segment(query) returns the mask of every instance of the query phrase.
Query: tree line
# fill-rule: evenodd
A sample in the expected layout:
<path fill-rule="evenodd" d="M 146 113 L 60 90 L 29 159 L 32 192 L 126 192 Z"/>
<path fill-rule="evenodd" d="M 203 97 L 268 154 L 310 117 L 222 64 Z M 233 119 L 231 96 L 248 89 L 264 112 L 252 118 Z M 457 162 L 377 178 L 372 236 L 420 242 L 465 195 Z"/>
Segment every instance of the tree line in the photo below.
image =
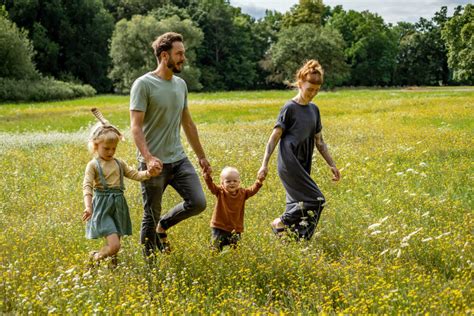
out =
<path fill-rule="evenodd" d="M 456 7 L 452 16 L 448 16 L 446 7 L 441 7 L 431 19 L 420 18 L 416 23 L 400 22 L 395 25 L 386 22 L 377 14 L 367 11 L 344 10 L 343 6 L 327 7 L 322 0 L 301 0 L 286 13 L 267 10 L 263 18 L 255 19 L 232 5 L 226 0 L 90 0 L 78 1 L 56 0 L 1 0 L 0 21 L 4 35 L 0 35 L 0 78 L 14 78 L 18 80 L 42 77 L 68 82 L 88 84 L 101 93 L 113 92 L 127 93 L 134 79 L 157 66 L 149 44 L 161 33 L 175 31 L 184 34 L 188 62 L 182 75 L 191 91 L 242 90 L 281 88 L 291 81 L 295 71 L 305 59 L 318 59 L 325 69 L 327 86 L 386 86 L 472 84 L 474 80 L 474 6 L 470 4 Z"/>

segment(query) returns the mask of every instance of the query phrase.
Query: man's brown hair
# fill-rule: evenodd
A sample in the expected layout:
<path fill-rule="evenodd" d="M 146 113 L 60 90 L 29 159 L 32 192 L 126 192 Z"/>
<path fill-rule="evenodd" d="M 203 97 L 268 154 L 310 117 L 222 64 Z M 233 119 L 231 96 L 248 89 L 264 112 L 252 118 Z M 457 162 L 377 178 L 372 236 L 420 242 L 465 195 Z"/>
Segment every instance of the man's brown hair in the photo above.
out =
<path fill-rule="evenodd" d="M 160 56 L 161 52 L 171 50 L 172 46 L 173 43 L 177 41 L 179 42 L 183 42 L 183 38 L 181 34 L 173 32 L 168 32 L 161 35 L 152 43 L 152 47 L 154 51 L 154 54 L 158 60 L 159 62 L 160 60 Z"/>

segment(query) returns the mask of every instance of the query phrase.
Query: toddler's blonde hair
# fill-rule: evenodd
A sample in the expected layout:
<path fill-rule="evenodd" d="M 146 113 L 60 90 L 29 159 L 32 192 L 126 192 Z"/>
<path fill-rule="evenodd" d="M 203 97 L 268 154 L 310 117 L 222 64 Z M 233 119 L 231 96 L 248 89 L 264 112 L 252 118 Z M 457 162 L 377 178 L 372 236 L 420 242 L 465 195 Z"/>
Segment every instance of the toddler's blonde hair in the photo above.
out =
<path fill-rule="evenodd" d="M 239 171 L 235 167 L 227 166 L 223 168 L 220 175 L 221 180 L 223 180 L 226 174 L 230 172 L 235 172 L 240 175 Z"/>
<path fill-rule="evenodd" d="M 114 142 L 118 143 L 122 136 L 118 134 L 116 130 L 110 126 L 104 125 L 100 122 L 98 122 L 92 127 L 88 143 L 88 148 L 91 153 L 94 154 L 96 153 L 98 144 L 104 142 Z"/>

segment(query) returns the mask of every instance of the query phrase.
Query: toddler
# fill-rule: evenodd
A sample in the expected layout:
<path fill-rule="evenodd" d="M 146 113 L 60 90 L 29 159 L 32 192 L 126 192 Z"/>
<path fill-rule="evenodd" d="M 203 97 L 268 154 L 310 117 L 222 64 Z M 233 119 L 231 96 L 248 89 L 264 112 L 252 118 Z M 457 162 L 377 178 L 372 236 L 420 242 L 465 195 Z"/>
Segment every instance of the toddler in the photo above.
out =
<path fill-rule="evenodd" d="M 220 185 L 214 184 L 211 175 L 204 173 L 204 178 L 208 188 L 217 198 L 217 202 L 213 213 L 210 226 L 212 231 L 211 248 L 218 251 L 222 250 L 224 246 L 229 245 L 235 248 L 240 239 L 240 235 L 243 231 L 245 201 L 259 191 L 262 186 L 262 180 L 258 179 L 255 182 L 250 188 L 240 188 L 240 175 L 237 169 L 233 167 L 225 167 L 222 171 L 220 176 L 221 180 Z"/>
<path fill-rule="evenodd" d="M 148 180 L 151 176 L 157 176 L 160 170 L 154 169 L 138 171 L 127 165 L 123 160 L 117 159 L 114 156 L 118 142 L 124 136 L 106 120 L 102 120 L 93 127 L 89 141 L 89 150 L 96 156 L 87 165 L 83 182 L 83 193 L 85 208 L 82 218 L 86 222 L 86 238 L 93 239 L 105 236 L 106 244 L 99 250 L 90 252 L 90 258 L 92 265 L 108 257 L 112 257 L 112 267 L 117 264 L 116 255 L 121 247 L 120 238 L 125 235 L 132 235 L 132 227 L 128 206 L 123 193 L 124 189 L 123 176 L 138 181 Z"/>

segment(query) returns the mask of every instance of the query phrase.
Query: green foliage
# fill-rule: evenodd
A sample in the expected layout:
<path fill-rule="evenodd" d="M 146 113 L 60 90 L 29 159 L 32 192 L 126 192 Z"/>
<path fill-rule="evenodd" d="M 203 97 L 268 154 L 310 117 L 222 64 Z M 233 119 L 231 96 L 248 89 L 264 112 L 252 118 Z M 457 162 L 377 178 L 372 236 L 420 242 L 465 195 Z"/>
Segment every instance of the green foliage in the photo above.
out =
<path fill-rule="evenodd" d="M 199 70 L 193 65 L 196 58 L 195 48 L 200 45 L 203 36 L 201 30 L 195 26 L 191 20 L 181 20 L 176 15 L 159 21 L 152 15 L 146 16 L 136 15 L 130 21 L 122 20 L 117 23 L 112 37 L 110 54 L 112 59 L 112 68 L 109 75 L 114 82 L 115 90 L 121 93 L 128 93 L 134 80 L 147 72 L 155 69 L 157 64 L 156 58 L 151 47 L 152 42 L 161 34 L 171 31 L 177 32 L 183 35 L 186 51 L 187 63 L 183 72 L 179 75 L 187 82 L 189 90 L 198 90 L 202 87 L 199 81 Z"/>
<path fill-rule="evenodd" d="M 357 86 L 360 85 L 366 86 L 381 85 L 387 85 L 391 83 L 393 70 L 395 65 L 395 58 L 397 51 L 396 40 L 389 28 L 384 23 L 381 17 L 368 11 L 358 12 L 351 10 L 347 12 L 342 9 L 335 13 L 328 23 L 340 32 L 346 44 L 346 48 L 345 53 L 347 61 L 351 66 L 351 71 L 350 80 L 346 83 Z"/>
<path fill-rule="evenodd" d="M 119 21 L 123 19 L 130 20 L 133 15 L 145 15 L 149 12 L 153 10 L 161 7 L 170 1 L 164 0 L 103 0 L 105 8 L 111 13 L 114 18 L 114 21 Z"/>
<path fill-rule="evenodd" d="M 34 22 L 32 28 L 31 35 L 31 39 L 35 46 L 35 50 L 36 52 L 35 57 L 36 63 L 41 70 L 43 72 L 51 74 L 58 74 L 58 76 L 62 76 L 60 67 L 58 63 L 58 59 L 60 54 L 61 48 L 59 44 L 53 40 L 48 37 L 48 31 L 42 24 L 38 22 Z"/>
<path fill-rule="evenodd" d="M 257 77 L 258 63 L 261 57 L 258 53 L 261 53 L 260 34 L 252 34 L 253 19 L 249 16 L 241 13 L 239 9 L 234 8 L 225 0 L 205 0 L 198 2 L 196 6 L 190 9 L 190 14 L 204 33 L 204 40 L 197 52 L 198 60 L 197 66 L 202 70 L 202 77 L 201 81 L 205 90 L 222 90 L 253 89 Z"/>
<path fill-rule="evenodd" d="M 324 9 L 321 18 L 322 25 L 326 25 L 334 15 L 344 10 L 342 5 L 337 5 L 333 8 L 329 6 L 324 6 Z"/>
<path fill-rule="evenodd" d="M 28 30 L 36 53 L 34 60 L 38 70 L 43 74 L 53 76 L 60 79 L 65 79 L 73 78 L 90 84 L 99 91 L 110 91 L 111 83 L 107 76 L 107 72 L 110 62 L 108 54 L 108 42 L 113 30 L 113 18 L 105 9 L 101 0 L 74 1 L 58 0 L 48 0 L 42 1 L 30 0 L 6 1 L 6 7 L 10 17 L 17 25 Z"/>
<path fill-rule="evenodd" d="M 442 36 L 446 44 L 448 51 L 448 62 L 449 66 L 453 71 L 453 76 L 455 80 L 471 84 L 474 84 L 474 4 L 467 4 L 464 8 L 464 10 L 459 6 L 454 15 L 445 25 L 442 31 Z"/>
<path fill-rule="evenodd" d="M 305 60 L 312 59 L 319 60 L 325 72 L 325 86 L 331 87 L 341 84 L 346 78 L 348 74 L 348 68 L 345 62 L 344 53 L 344 42 L 339 32 L 331 27 L 316 28 L 312 25 L 308 24 L 302 24 L 295 27 L 286 28 L 282 29 L 278 35 L 278 41 L 271 48 L 265 64 L 266 70 L 271 70 L 271 74 L 268 79 L 275 82 L 282 82 L 293 81 L 296 72 L 302 65 Z"/>
<path fill-rule="evenodd" d="M 170 4 L 167 4 L 160 7 L 149 12 L 149 15 L 151 15 L 155 17 L 158 21 L 175 16 L 179 17 L 180 20 L 191 20 L 191 18 L 187 10 L 183 8 L 180 8 L 174 5 Z"/>
<path fill-rule="evenodd" d="M 0 6 L 0 29 L 2 30 L 0 33 L 0 78 L 30 79 L 38 76 L 38 75 L 32 62 L 33 52 L 33 48 L 30 41 L 28 39 L 26 30 L 21 30 L 12 22 L 8 20 L 6 12 L 3 7 Z"/>
<path fill-rule="evenodd" d="M 41 101 L 60 100 L 91 96 L 95 95 L 96 92 L 94 88 L 89 85 L 83 85 L 67 82 L 63 82 L 48 78 L 39 78 L 34 80 L 20 79 L 0 78 L 0 102 L 11 101 Z"/>
<path fill-rule="evenodd" d="M 435 16 L 430 22 L 422 17 L 416 25 L 400 24 L 393 29 L 393 31 L 399 39 L 397 61 L 393 83 L 399 85 L 432 85 L 447 84 L 449 80 L 449 71 L 447 61 L 447 52 L 444 42 L 441 37 L 441 30 L 444 24 L 447 20 L 447 8 L 443 7 Z"/>
<path fill-rule="evenodd" d="M 251 25 L 251 32 L 254 38 L 253 45 L 255 51 L 255 55 L 261 59 L 258 64 L 257 77 L 255 81 L 255 88 L 266 89 L 282 87 L 276 83 L 268 82 L 267 77 L 271 75 L 271 73 L 266 66 L 267 62 L 264 57 L 271 45 L 271 44 L 276 42 L 278 38 L 278 32 L 280 31 L 283 17 L 283 14 L 277 11 L 266 10 L 264 17 Z"/>
<path fill-rule="evenodd" d="M 291 27 L 297 26 L 301 24 L 311 24 L 317 27 L 322 24 L 322 17 L 325 12 L 325 8 L 322 0 L 299 0 L 299 4 L 294 5 L 283 17 L 282 25 L 286 28 Z"/>
<path fill-rule="evenodd" d="M 286 14 L 268 10 L 264 17 L 257 21 L 226 0 L 92 0 L 80 1 L 58 0 L 3 0 L 9 17 L 20 29 L 21 38 L 29 37 L 34 49 L 18 40 L 16 47 L 24 46 L 37 71 L 60 80 L 89 83 L 100 92 L 128 92 L 134 78 L 155 67 L 156 63 L 149 49 L 149 41 L 164 30 L 183 28 L 182 34 L 186 34 L 188 64 L 182 74 L 191 90 L 230 90 L 282 88 L 282 80 L 289 79 L 274 63 L 271 56 L 285 40 L 278 36 L 280 32 L 307 24 L 313 27 L 312 34 L 320 27 L 334 28 L 342 34 L 345 60 L 350 67 L 349 75 L 337 58 L 333 64 L 338 70 L 328 76 L 330 85 L 372 86 L 401 85 L 429 85 L 450 84 L 453 78 L 456 82 L 472 84 L 474 80 L 474 21 L 473 4 L 457 8 L 453 18 L 448 18 L 445 6 L 429 20 L 421 19 L 417 24 L 401 23 L 393 27 L 376 14 L 368 12 L 345 11 L 340 4 L 333 8 L 324 5 L 322 0 L 300 0 Z M 127 31 L 126 23 L 146 24 L 147 29 L 143 35 L 140 29 L 130 30 L 137 37 L 120 38 L 119 29 Z M 336 37 L 323 45 L 341 46 L 340 36 Z M 152 16 L 156 21 L 138 21 L 132 16 Z M 7 58 L 25 58 L 11 50 L 4 50 L 9 52 Z M 10 31 L 0 35 L 4 42 L 6 37 L 12 35 Z M 21 77 L 22 71 L 12 71 L 15 75 Z M 190 45 L 194 38 L 200 43 Z M 0 57 L 1 62 L 7 63 L 7 59 Z M 163 24 L 155 32 L 158 23 Z M 0 71 L 6 72 L 8 68 L 4 67 Z M 285 42 L 299 42 L 290 39 Z M 1 49 L 9 46 L 3 43 Z M 334 54 L 339 55 L 339 47 Z M 114 34 L 114 21 L 117 25 Z M 293 37 L 289 31 L 286 36 Z"/>

